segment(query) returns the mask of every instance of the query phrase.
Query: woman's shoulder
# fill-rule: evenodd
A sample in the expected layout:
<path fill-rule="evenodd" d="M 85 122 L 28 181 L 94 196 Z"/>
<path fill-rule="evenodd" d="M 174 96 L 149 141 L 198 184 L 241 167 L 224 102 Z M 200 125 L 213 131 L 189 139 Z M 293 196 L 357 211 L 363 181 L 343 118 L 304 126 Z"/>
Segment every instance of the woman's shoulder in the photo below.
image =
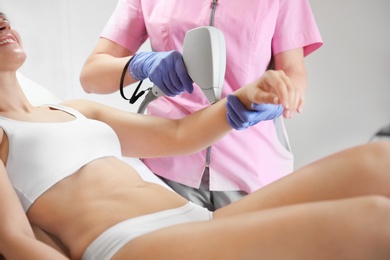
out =
<path fill-rule="evenodd" d="M 77 111 L 86 117 L 92 119 L 99 119 L 102 114 L 111 114 L 115 112 L 120 111 L 116 109 L 107 105 L 95 101 L 84 99 L 73 99 L 75 100 L 70 100 L 60 103 L 60 105 L 71 108 Z"/>
<path fill-rule="evenodd" d="M 94 113 L 98 110 L 101 105 L 98 103 L 90 100 L 84 99 L 75 99 L 73 100 L 69 100 L 59 103 L 59 105 L 73 109 L 84 115 L 85 117 L 89 118 L 93 118 Z"/>

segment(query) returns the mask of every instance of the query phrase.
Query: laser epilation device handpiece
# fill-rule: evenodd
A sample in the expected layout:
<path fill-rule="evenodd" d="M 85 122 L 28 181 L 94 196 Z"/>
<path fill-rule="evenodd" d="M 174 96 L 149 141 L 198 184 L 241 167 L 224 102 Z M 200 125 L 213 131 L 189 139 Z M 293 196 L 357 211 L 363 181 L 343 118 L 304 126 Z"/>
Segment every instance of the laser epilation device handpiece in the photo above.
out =
<path fill-rule="evenodd" d="M 222 89 L 225 75 L 226 63 L 226 49 L 225 40 L 222 32 L 215 27 L 209 26 L 204 26 L 193 29 L 187 32 L 184 39 L 183 48 L 183 57 L 186 68 L 189 75 L 196 84 L 200 87 L 211 104 L 221 99 Z"/>
<path fill-rule="evenodd" d="M 225 39 L 222 32 L 218 28 L 211 26 L 202 26 L 190 30 L 186 33 L 183 44 L 183 60 L 189 75 L 195 84 L 199 86 L 211 104 L 217 101 L 221 98 L 223 84 L 225 75 L 226 65 L 226 48 Z M 138 110 L 138 113 L 143 113 L 149 103 L 164 94 L 155 84 L 145 97 Z"/>

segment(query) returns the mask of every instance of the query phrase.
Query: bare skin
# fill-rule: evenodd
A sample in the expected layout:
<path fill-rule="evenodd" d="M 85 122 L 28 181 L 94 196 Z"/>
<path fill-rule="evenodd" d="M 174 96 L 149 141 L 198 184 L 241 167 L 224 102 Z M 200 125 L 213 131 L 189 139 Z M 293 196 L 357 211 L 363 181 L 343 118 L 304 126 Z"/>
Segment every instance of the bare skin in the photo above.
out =
<path fill-rule="evenodd" d="M 164 229 L 136 239 L 121 250 L 115 259 L 121 259 L 126 255 L 134 259 L 153 259 L 154 255 L 165 256 L 160 259 L 309 259 L 386 259 L 389 255 L 390 228 L 388 222 L 390 215 L 390 205 L 388 184 L 390 143 L 377 143 L 358 147 L 341 152 L 309 165 L 282 179 L 214 213 L 215 220 L 209 223 L 196 223 L 189 225 L 183 225 L 170 229 Z"/>
<path fill-rule="evenodd" d="M 139 237 L 129 242 L 115 254 L 114 259 L 154 259 L 158 257 L 169 259 L 256 259 L 260 258 L 273 259 L 390 259 L 390 228 L 388 221 L 390 214 L 389 187 L 390 143 L 374 143 L 347 150 L 314 163 L 214 213 L 214 220 L 184 224 L 162 229 Z M 130 165 L 114 157 L 99 158 L 85 165 L 70 176 L 57 183 L 39 197 L 25 214 L 9 181 L 6 169 L 9 151 L 9 141 L 5 130 L 0 130 L 0 139 L 0 252 L 8 259 L 64 259 L 64 254 L 71 259 L 80 259 L 88 245 L 109 227 L 123 220 L 185 205 L 187 201 L 177 194 L 158 185 L 143 181 Z M 204 148 L 222 137 L 231 130 L 226 120 L 225 100 L 180 120 L 170 120 L 129 113 L 88 101 L 65 101 L 66 106 L 76 109 L 89 118 L 103 121 L 110 125 L 117 134 L 122 146 L 122 155 L 140 157 L 191 153 Z M 75 119 L 71 114 L 45 106 L 33 107 L 24 95 L 16 79 L 16 70 L 23 64 L 25 57 L 19 38 L 2 13 L 0 15 L 0 60 L 4 61 L 0 65 L 0 116 L 26 122 L 67 122 Z M 296 93 L 285 74 L 280 71 L 266 73 L 258 80 L 234 93 L 248 108 L 250 102 L 282 104 L 285 109 L 297 112 Z M 34 229 L 38 237 L 52 239 L 49 247 L 35 238 Z M 202 129 L 207 125 L 210 130 L 206 133 Z M 153 147 L 144 144 L 153 141 Z"/>
<path fill-rule="evenodd" d="M 117 255 L 118 259 L 124 259 L 132 255 L 131 259 L 152 259 L 157 255 L 166 255 L 166 259 L 179 259 L 193 248 L 204 248 L 205 250 L 195 250 L 191 255 L 195 259 L 216 259 L 224 251 L 223 259 L 254 259 L 260 256 L 274 259 L 286 257 L 301 259 L 328 259 L 337 255 L 342 259 L 369 259 L 364 255 L 352 249 L 359 245 L 371 253 L 381 255 L 383 244 L 390 239 L 390 228 L 386 228 L 390 213 L 390 201 L 386 198 L 372 195 L 379 194 L 388 197 L 390 193 L 388 186 L 390 175 L 380 169 L 390 169 L 390 163 L 382 159 L 390 154 L 390 145 L 378 143 L 352 149 L 319 161 L 236 202 L 214 213 L 215 220 L 208 223 L 192 223 L 157 231 L 128 243 Z M 176 194 L 155 184 L 144 182 L 129 165 L 113 158 L 105 158 L 91 163 L 53 187 L 36 201 L 27 214 L 30 221 L 60 239 L 70 251 L 72 259 L 80 259 L 86 247 L 101 233 L 109 227 L 123 220 L 184 205 L 186 201 Z M 381 240 L 372 238 L 383 232 Z M 356 161 L 356 165 L 351 167 L 350 160 Z M 313 245 L 309 251 L 305 244 Z M 373 170 L 366 170 L 374 164 Z M 366 156 L 369 148 L 371 156 Z M 71 205 L 71 210 L 63 205 Z M 342 245 L 338 241 L 345 241 Z"/>
<path fill-rule="evenodd" d="M 324 259 L 355 259 L 359 260 L 376 259 L 388 259 L 389 255 L 388 249 L 389 233 L 388 220 L 390 216 L 389 200 L 382 197 L 362 197 L 357 198 L 333 201 L 328 201 L 282 207 L 217 219 L 209 222 L 200 222 L 163 229 L 137 238 L 120 250 L 112 259 L 155 259 L 157 255 L 161 259 L 225 259 L 229 260 L 242 259 L 290 259 L 297 260 Z"/>

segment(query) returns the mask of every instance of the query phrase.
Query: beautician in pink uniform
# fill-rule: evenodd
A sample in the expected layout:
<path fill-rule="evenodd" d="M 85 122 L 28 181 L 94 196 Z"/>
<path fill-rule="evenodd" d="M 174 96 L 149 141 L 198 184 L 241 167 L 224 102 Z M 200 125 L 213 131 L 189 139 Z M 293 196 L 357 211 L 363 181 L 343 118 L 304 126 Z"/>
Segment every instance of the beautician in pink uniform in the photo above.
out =
<path fill-rule="evenodd" d="M 322 45 L 322 40 L 310 7 L 308 0 L 218 0 L 186 0 L 119 0 L 116 8 L 103 31 L 97 45 L 83 67 L 80 79 L 85 91 L 96 93 L 110 93 L 118 90 L 121 74 L 125 65 L 134 54 L 125 78 L 125 85 L 148 78 L 168 96 L 158 98 L 147 107 L 149 113 L 161 117 L 180 118 L 210 104 L 200 89 L 190 79 L 185 69 L 181 54 L 185 32 L 198 26 L 213 25 L 223 32 L 226 41 L 227 55 L 226 72 L 222 96 L 226 96 L 241 86 L 253 81 L 266 72 L 272 56 L 275 70 L 282 70 L 300 94 L 296 96 L 296 102 L 299 106 L 298 112 L 302 111 L 306 86 L 306 72 L 304 64 L 304 57 L 316 50 Z M 264 118 L 253 118 L 254 122 L 263 121 L 243 131 L 233 131 L 220 141 L 213 145 L 208 159 L 207 150 L 189 156 L 143 159 L 145 164 L 179 193 L 188 199 L 213 210 L 227 204 L 292 172 L 293 168 L 293 157 L 280 115 L 284 112 L 287 119 L 297 111 L 282 111 L 279 107 L 271 106 L 264 108 Z M 139 48 L 149 37 L 153 52 L 138 52 Z M 231 125 L 238 130 L 249 126 L 230 120 Z M 240 103 L 231 98 L 229 102 L 236 111 Z M 247 116 L 248 111 L 242 106 L 242 114 L 237 116 Z"/>

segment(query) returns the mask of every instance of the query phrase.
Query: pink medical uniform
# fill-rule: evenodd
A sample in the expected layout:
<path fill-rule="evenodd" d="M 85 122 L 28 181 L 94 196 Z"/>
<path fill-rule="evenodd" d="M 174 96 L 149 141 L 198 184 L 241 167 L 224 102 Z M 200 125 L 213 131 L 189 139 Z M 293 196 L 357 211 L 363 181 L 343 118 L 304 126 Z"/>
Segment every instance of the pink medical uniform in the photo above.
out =
<path fill-rule="evenodd" d="M 271 48 L 274 55 L 284 51 L 303 47 L 305 56 L 319 48 L 323 43 L 310 7 L 308 0 L 219 0 L 215 14 L 214 25 L 223 32 L 226 41 L 227 55 L 226 73 L 223 88 L 223 97 L 237 89 L 259 78 L 266 71 L 271 55 Z M 210 169 L 210 190 L 224 191 L 242 190 L 250 193 L 292 172 L 293 168 L 293 154 L 279 141 L 275 128 L 274 122 L 271 120 L 262 122 L 245 130 L 238 131 L 234 130 L 212 146 Z M 182 44 L 187 31 L 196 27 L 209 25 L 212 0 L 120 0 L 100 37 L 106 38 L 136 53 L 148 37 L 154 51 L 182 50 Z M 205 166 L 206 149 L 194 155 L 149 159 L 143 159 L 144 163 L 156 174 L 191 187 L 198 188 L 200 183 Z M 186 93 L 172 98 L 162 97 L 148 105 L 148 113 L 162 117 L 181 118 L 210 104 L 199 87 L 195 86 L 193 95 Z"/>

